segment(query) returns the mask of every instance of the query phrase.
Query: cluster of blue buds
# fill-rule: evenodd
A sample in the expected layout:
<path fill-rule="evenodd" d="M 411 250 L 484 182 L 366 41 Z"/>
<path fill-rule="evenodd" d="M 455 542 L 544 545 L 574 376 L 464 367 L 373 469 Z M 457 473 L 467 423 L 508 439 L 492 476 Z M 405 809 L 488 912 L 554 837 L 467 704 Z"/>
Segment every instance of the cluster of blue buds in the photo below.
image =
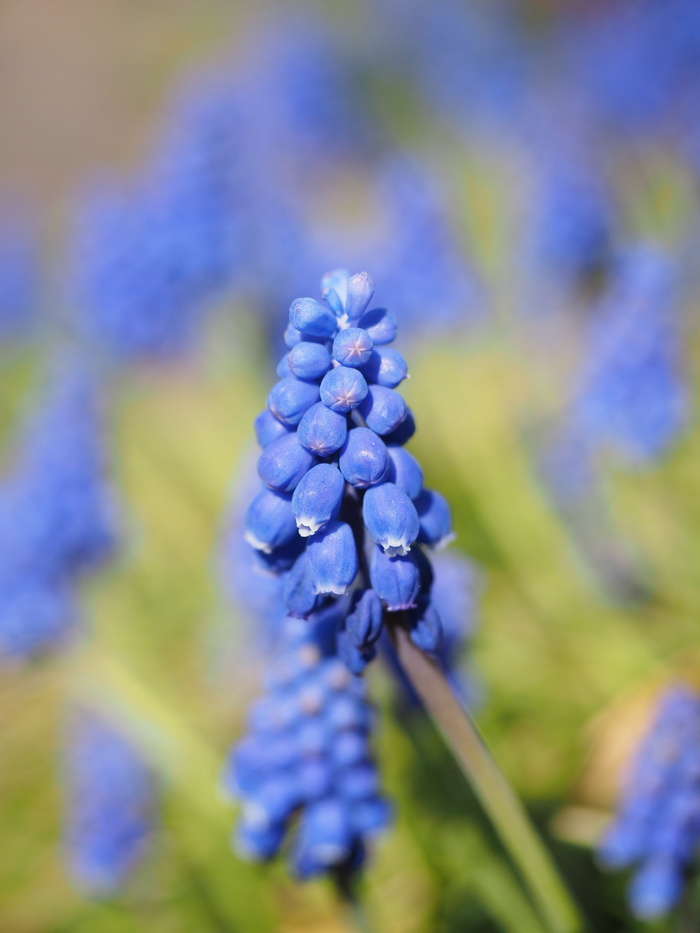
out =
<path fill-rule="evenodd" d="M 28 422 L 13 472 L 0 484 L 0 656 L 22 660 L 41 653 L 65 640 L 73 630 L 78 616 L 74 589 L 79 578 L 107 558 L 115 545 L 116 505 L 105 475 L 104 451 L 92 381 L 83 375 L 70 372 L 60 375 L 49 397 Z"/>
<path fill-rule="evenodd" d="M 639 917 L 649 919 L 663 915 L 675 907 L 680 899 L 693 865 L 700 840 L 700 697 L 686 686 L 674 686 L 663 695 L 652 727 L 639 748 L 623 792 L 618 816 L 603 840 L 600 849 L 601 860 L 610 868 L 636 867 L 629 895 L 632 908 Z"/>
<path fill-rule="evenodd" d="M 336 654 L 336 630 L 345 608 L 343 600 L 311 615 L 307 621 L 289 618 L 285 621 L 274 662 L 268 672 L 266 696 L 257 702 L 250 712 L 248 734 L 233 751 L 225 779 L 226 790 L 243 800 L 242 814 L 237 833 L 237 847 L 244 857 L 258 860 L 270 858 L 279 851 L 295 814 L 299 814 L 291 856 L 295 874 L 304 879 L 328 872 L 350 873 L 364 861 L 366 840 L 384 828 L 390 817 L 390 808 L 379 792 L 379 778 L 368 741 L 374 715 L 365 697 L 364 680 L 350 673 Z"/>
<path fill-rule="evenodd" d="M 671 262 L 659 251 L 649 246 L 631 250 L 619 260 L 606 293 L 593 318 L 580 389 L 572 410 L 572 419 L 582 437 L 594 447 L 611 447 L 631 464 L 645 464 L 659 458 L 673 442 L 686 421 L 688 404 L 680 351 L 681 339 L 677 281 Z"/>
<path fill-rule="evenodd" d="M 245 538 L 268 568 L 284 574 L 284 597 L 288 614 L 304 619 L 334 599 L 350 594 L 348 610 L 339 635 L 339 650 L 351 671 L 359 674 L 375 654 L 385 611 L 409 628 L 411 638 L 422 650 L 437 650 L 443 630 L 429 596 L 433 577 L 430 562 L 420 545 L 433 547 L 451 539 L 450 509 L 441 494 L 424 487 L 421 466 L 403 446 L 415 430 L 413 417 L 396 388 L 407 376 L 407 365 L 399 352 L 389 346 L 396 335 L 396 320 L 390 310 L 369 308 L 375 285 L 365 272 L 351 276 L 340 270 L 323 277 L 323 303 L 307 297 L 292 302 L 285 339 L 288 349 L 278 366 L 279 381 L 269 394 L 267 408 L 255 421 L 261 451 L 257 469 L 264 486 L 247 510 Z"/>
<path fill-rule="evenodd" d="M 423 546 L 432 548 L 452 538 L 450 509 L 441 495 L 424 487 L 422 468 L 404 446 L 416 429 L 412 415 L 396 388 L 408 375 L 403 356 L 390 346 L 398 329 L 391 311 L 370 307 L 375 285 L 366 273 L 351 275 L 340 269 L 323 277 L 321 302 L 305 297 L 292 302 L 285 338 L 287 349 L 277 368 L 279 378 L 255 424 L 259 445 L 258 474 L 264 485 L 246 511 L 244 535 L 258 569 L 270 579 L 261 604 L 265 620 L 276 614 L 267 597 L 279 593 L 278 653 L 270 675 L 268 696 L 252 711 L 249 734 L 233 753 L 226 786 L 244 801 L 238 848 L 250 858 L 265 859 L 279 851 L 293 815 L 300 814 L 292 859 L 298 876 L 309 877 L 331 870 L 348 872 L 362 864 L 366 838 L 385 826 L 389 816 L 369 750 L 370 713 L 359 676 L 375 654 L 386 624 L 404 626 L 417 647 L 449 662 L 454 647 L 443 643 L 443 627 L 431 594 L 434 574 Z"/>
<path fill-rule="evenodd" d="M 152 835 L 156 802 L 156 789 L 153 775 L 136 746 L 122 731 L 95 714 L 81 711 L 70 724 L 64 755 L 66 804 L 65 809 L 65 841 L 69 868 L 76 885 L 85 893 L 94 896 L 105 896 L 120 888 L 146 853 Z"/>

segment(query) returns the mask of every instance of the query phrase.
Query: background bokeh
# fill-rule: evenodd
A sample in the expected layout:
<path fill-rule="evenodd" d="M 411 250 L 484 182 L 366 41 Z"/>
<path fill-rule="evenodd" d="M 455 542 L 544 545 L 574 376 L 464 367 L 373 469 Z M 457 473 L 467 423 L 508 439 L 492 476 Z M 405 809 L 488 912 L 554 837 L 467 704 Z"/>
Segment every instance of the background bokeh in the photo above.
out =
<path fill-rule="evenodd" d="M 336 266 L 367 270 L 399 321 L 399 343 L 412 377 L 402 389 L 419 426 L 410 448 L 453 507 L 457 550 L 474 561 L 474 617 L 466 621 L 462 665 L 478 722 L 502 769 L 524 799 L 597 932 L 643 929 L 625 906 L 625 877 L 603 873 L 592 851 L 610 814 L 622 769 L 660 689 L 674 678 L 700 683 L 698 640 L 700 529 L 696 398 L 700 17 L 692 0 L 585 2 L 234 4 L 204 0 L 6 1 L 0 8 L 0 432 L 8 488 L 22 465 L 23 428 L 56 373 L 87 371 L 100 403 L 102 439 L 114 501 L 116 544 L 109 562 L 79 580 L 80 619 L 67 643 L 28 661 L 6 657 L 0 670 L 0 923 L 3 933 L 352 930 L 355 922 L 327 881 L 297 885 L 282 865 L 250 866 L 230 851 L 234 809 L 217 791 L 227 749 L 244 728 L 246 706 L 259 690 L 266 650 L 262 623 L 229 586 L 220 553 L 226 513 L 242 508 L 254 445 L 252 423 L 273 381 L 291 299 L 318 294 L 321 273 Z M 375 664 L 366 676 L 381 717 L 375 746 L 387 793 L 396 805 L 396 825 L 380 839 L 359 888 L 370 928 L 385 931 L 535 931 L 541 928 L 520 881 L 430 723 L 398 704 L 390 673 Z M 75 703 L 95 708 L 126 730 L 161 780 L 162 819 L 146 859 L 120 896 L 86 899 L 71 882 L 63 839 L 62 749 Z M 19 534 L 8 509 L 0 510 L 0 561 Z"/>

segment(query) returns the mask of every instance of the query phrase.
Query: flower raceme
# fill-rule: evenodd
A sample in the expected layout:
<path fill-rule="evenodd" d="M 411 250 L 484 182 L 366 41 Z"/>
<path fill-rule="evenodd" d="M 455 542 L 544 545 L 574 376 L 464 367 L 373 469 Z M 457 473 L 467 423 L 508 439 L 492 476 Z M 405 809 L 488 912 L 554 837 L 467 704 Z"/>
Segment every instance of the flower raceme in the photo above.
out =
<path fill-rule="evenodd" d="M 389 345 L 397 335 L 397 322 L 391 311 L 369 307 L 375 288 L 368 274 L 336 271 L 323 277 L 321 302 L 308 297 L 293 301 L 284 338 L 288 351 L 276 369 L 280 378 L 268 396 L 267 409 L 256 418 L 256 435 L 262 448 L 257 471 L 264 485 L 247 510 L 245 537 L 266 567 L 284 575 L 284 596 L 288 614 L 305 619 L 332 601 L 350 594 L 348 617 L 340 626 L 339 651 L 353 673 L 360 673 L 374 654 L 384 612 L 403 614 L 392 619 L 408 627 L 414 642 L 424 650 L 436 651 L 442 637 L 440 620 L 430 599 L 431 565 L 420 544 L 432 548 L 451 537 L 450 509 L 441 495 L 424 487 L 421 466 L 403 446 L 415 429 L 413 417 L 396 388 L 407 376 L 407 365 L 400 353 Z"/>
<path fill-rule="evenodd" d="M 700 842 L 700 788 L 697 781 L 700 771 L 700 697 L 687 687 L 677 686 L 668 690 L 661 699 L 653 725 L 641 744 L 622 793 L 618 816 L 601 843 L 600 858 L 610 868 L 636 866 L 629 897 L 634 913 L 644 919 L 656 918 L 671 911 L 680 900 Z"/>
<path fill-rule="evenodd" d="M 225 784 L 244 804 L 236 842 L 243 856 L 262 860 L 276 855 L 290 831 L 294 832 L 291 863 L 301 879 L 332 871 L 346 874 L 362 865 L 368 841 L 389 822 L 390 810 L 379 792 L 377 770 L 370 751 L 372 718 L 359 675 L 374 656 L 386 622 L 406 627 L 416 646 L 438 657 L 443 628 L 431 596 L 434 572 L 422 546 L 434 547 L 451 536 L 449 508 L 440 494 L 424 488 L 421 466 L 403 446 L 415 432 L 413 417 L 396 388 L 408 373 L 402 354 L 388 346 L 397 334 L 396 318 L 386 309 L 368 308 L 375 289 L 369 275 L 334 272 L 323 277 L 321 302 L 305 297 L 292 302 L 285 340 L 288 351 L 276 368 L 280 380 L 269 393 L 267 408 L 255 420 L 259 445 L 258 474 L 263 484 L 247 510 L 244 535 L 253 552 L 259 579 L 279 582 L 280 617 L 266 697 L 252 709 L 247 736 L 233 750 Z"/>

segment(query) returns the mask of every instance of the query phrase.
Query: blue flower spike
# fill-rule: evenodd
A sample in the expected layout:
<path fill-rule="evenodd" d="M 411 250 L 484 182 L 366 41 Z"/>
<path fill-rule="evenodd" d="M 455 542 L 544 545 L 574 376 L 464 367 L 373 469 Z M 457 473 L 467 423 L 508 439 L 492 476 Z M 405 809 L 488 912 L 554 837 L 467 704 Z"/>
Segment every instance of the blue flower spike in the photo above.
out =
<path fill-rule="evenodd" d="M 652 725 L 637 751 L 623 788 L 616 817 L 600 844 L 599 857 L 605 866 L 612 869 L 633 867 L 634 874 L 629 891 L 629 899 L 633 912 L 642 920 L 653 920 L 667 914 L 677 906 L 683 894 L 700 842 L 700 787 L 697 782 L 700 771 L 700 696 L 685 685 L 674 685 L 661 696 Z"/>
<path fill-rule="evenodd" d="M 224 785 L 244 802 L 236 843 L 243 856 L 259 860 L 273 857 L 295 831 L 291 852 L 295 872 L 302 879 L 331 871 L 352 872 L 363 862 L 370 838 L 387 824 L 391 812 L 379 793 L 377 773 L 368 748 L 372 722 L 359 677 L 376 654 L 384 626 L 402 626 L 417 647 L 439 659 L 444 642 L 440 612 L 432 597 L 434 574 L 424 547 L 432 548 L 451 536 L 449 507 L 440 495 L 425 488 L 420 464 L 403 446 L 415 432 L 415 421 L 396 387 L 407 377 L 407 364 L 400 353 L 387 345 L 397 336 L 396 318 L 389 310 L 369 308 L 375 285 L 366 273 L 351 275 L 339 269 L 322 278 L 322 302 L 308 297 L 292 301 L 285 341 L 289 351 L 279 369 L 283 375 L 268 397 L 268 409 L 255 420 L 259 444 L 258 473 L 264 485 L 247 512 L 245 536 L 268 575 L 280 576 L 278 639 L 280 651 L 267 678 L 269 697 L 251 712 L 248 734 L 233 755 Z"/>

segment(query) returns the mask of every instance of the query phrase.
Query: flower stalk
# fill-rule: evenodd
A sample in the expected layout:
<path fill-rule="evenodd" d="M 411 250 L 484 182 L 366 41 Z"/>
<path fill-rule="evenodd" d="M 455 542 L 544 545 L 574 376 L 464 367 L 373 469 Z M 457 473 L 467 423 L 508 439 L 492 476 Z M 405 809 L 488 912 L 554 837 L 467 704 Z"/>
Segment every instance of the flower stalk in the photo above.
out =
<path fill-rule="evenodd" d="M 490 754 L 473 721 L 450 687 L 436 663 L 414 645 L 404 627 L 394 624 L 387 627 L 400 663 L 427 710 L 475 792 L 531 892 L 545 922 L 552 933 L 576 933 L 585 929 L 585 924 L 565 885 L 533 827 L 522 805 Z"/>

